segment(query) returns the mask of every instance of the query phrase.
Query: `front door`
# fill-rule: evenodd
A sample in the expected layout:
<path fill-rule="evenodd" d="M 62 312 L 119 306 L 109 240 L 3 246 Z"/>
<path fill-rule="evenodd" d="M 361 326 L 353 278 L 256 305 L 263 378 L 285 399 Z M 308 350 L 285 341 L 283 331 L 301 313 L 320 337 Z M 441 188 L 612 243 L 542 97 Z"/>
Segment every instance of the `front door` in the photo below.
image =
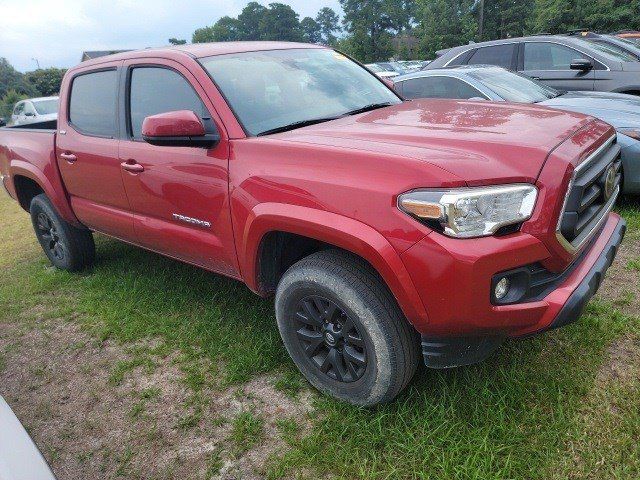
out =
<path fill-rule="evenodd" d="M 594 90 L 594 84 L 595 76 L 594 69 L 587 71 L 572 70 L 570 66 L 573 60 L 580 59 L 590 60 L 595 64 L 594 60 L 581 52 L 567 46 L 550 42 L 524 42 L 523 47 L 523 58 L 522 73 L 543 83 L 553 88 L 569 91 L 580 90 Z"/>
<path fill-rule="evenodd" d="M 63 98 L 69 98 L 69 102 L 59 112 L 56 152 L 58 165 L 70 198 L 71 206 L 78 219 L 89 228 L 131 242 L 136 242 L 132 214 L 125 190 L 118 152 L 119 140 L 119 127 L 117 115 L 119 72 L 120 61 L 94 68 L 81 71 L 65 87 L 68 91 L 63 93 Z"/>
<path fill-rule="evenodd" d="M 127 132 L 120 145 L 120 160 L 123 164 L 136 165 L 140 171 L 123 171 L 127 194 L 133 210 L 138 243 L 147 248 L 228 275 L 237 276 L 238 272 L 230 217 L 228 183 L 229 146 L 225 131 L 201 85 L 181 64 L 171 61 L 154 59 L 151 64 L 133 60 L 125 63 L 128 77 L 125 109 Z M 215 123 L 222 140 L 212 149 L 181 147 L 154 146 L 142 141 L 142 123 L 147 116 L 178 110 L 193 110 L 204 122 Z"/>

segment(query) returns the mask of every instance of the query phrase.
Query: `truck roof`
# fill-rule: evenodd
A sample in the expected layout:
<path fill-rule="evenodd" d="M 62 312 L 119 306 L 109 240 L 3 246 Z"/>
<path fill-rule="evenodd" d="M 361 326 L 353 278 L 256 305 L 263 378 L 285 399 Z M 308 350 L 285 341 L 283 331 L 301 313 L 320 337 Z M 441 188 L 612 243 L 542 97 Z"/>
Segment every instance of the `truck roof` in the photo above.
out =
<path fill-rule="evenodd" d="M 165 58 L 170 58 L 186 54 L 193 58 L 200 58 L 218 55 L 256 51 L 281 50 L 307 48 L 328 48 L 322 45 L 304 43 L 288 42 L 264 41 L 241 41 L 239 42 L 224 42 L 202 43 L 136 50 L 110 55 L 103 56 L 98 58 L 85 61 L 77 66 L 82 67 L 99 64 L 116 60 L 125 60 L 151 56 L 157 56 Z"/>

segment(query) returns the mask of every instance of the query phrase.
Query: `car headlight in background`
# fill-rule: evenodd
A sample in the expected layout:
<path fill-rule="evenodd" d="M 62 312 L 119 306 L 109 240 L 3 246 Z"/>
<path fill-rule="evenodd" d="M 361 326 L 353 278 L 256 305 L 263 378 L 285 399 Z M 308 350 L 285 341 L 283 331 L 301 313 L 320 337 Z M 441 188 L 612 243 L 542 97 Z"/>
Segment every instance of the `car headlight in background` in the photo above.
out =
<path fill-rule="evenodd" d="M 617 131 L 622 134 L 630 137 L 636 140 L 640 140 L 640 128 L 618 128 Z"/>
<path fill-rule="evenodd" d="M 521 223 L 531 217 L 537 197 L 537 188 L 530 184 L 515 184 L 490 187 L 438 190 L 424 189 L 408 192 L 398 197 L 398 208 L 429 225 L 433 226 L 448 236 L 460 238 L 467 238 L 494 235 L 501 227 Z"/>

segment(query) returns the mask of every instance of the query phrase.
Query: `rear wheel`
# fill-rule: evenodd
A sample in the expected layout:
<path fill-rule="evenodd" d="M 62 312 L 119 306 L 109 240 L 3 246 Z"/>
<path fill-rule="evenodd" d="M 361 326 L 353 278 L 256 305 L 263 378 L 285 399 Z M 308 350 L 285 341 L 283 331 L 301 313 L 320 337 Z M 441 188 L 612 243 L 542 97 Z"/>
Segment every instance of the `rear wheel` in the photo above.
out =
<path fill-rule="evenodd" d="M 285 345 L 295 363 L 312 385 L 331 396 L 358 405 L 369 406 L 393 400 L 412 378 L 419 362 L 418 339 L 415 330 L 409 325 L 386 286 L 368 264 L 347 252 L 329 250 L 316 253 L 296 263 L 282 277 L 276 293 L 276 313 L 279 329 Z"/>
<path fill-rule="evenodd" d="M 38 240 L 44 252 L 54 266 L 67 271 L 79 271 L 92 265 L 95 258 L 95 246 L 92 234 L 89 230 L 76 228 L 68 223 L 58 214 L 48 198 L 43 193 L 33 198 L 30 205 L 30 212 L 33 226 Z"/>

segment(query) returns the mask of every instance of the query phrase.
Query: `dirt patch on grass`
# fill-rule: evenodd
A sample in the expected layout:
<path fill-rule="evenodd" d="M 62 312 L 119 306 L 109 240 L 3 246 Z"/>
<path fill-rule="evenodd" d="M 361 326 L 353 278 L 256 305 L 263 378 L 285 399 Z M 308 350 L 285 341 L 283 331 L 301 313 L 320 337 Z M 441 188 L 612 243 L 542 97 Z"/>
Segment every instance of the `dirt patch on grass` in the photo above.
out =
<path fill-rule="evenodd" d="M 30 432 L 59 479 L 130 478 L 263 478 L 266 458 L 285 449 L 283 435 L 308 430 L 311 394 L 305 389 L 295 399 L 275 390 L 272 377 L 259 377 L 242 386 L 225 389 L 217 388 L 215 375 L 204 374 L 205 379 L 196 389 L 189 383 L 187 370 L 197 368 L 204 372 L 212 372 L 205 358 L 194 367 L 192 355 L 188 361 L 181 354 L 166 351 L 158 341 L 123 346 L 112 341 L 98 342 L 73 322 L 57 319 L 28 324 L 18 322 L 0 324 L 0 353 L 2 360 L 0 371 L 0 391 Z M 27 316 L 32 317 L 38 311 L 30 310 Z"/>
<path fill-rule="evenodd" d="M 599 369 L 596 384 L 598 387 L 602 387 L 611 382 L 617 382 L 627 384 L 636 381 L 640 381 L 640 337 L 625 336 L 616 340 L 608 347 L 606 358 Z"/>
<path fill-rule="evenodd" d="M 640 261 L 640 240 L 631 234 L 628 234 L 619 250 L 614 262 L 608 271 L 604 280 L 598 293 L 598 298 L 613 303 L 616 308 L 627 315 L 640 316 L 640 271 L 635 266 L 635 261 Z"/>

